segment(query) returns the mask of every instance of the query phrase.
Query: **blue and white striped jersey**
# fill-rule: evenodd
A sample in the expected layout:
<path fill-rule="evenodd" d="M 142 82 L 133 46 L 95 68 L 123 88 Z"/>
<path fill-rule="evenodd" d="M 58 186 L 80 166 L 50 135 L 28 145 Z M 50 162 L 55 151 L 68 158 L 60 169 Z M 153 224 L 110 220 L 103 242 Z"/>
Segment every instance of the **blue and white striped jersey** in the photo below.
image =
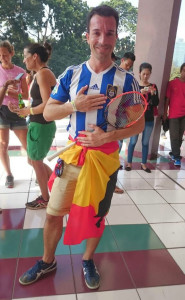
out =
<path fill-rule="evenodd" d="M 114 63 L 111 64 L 109 68 L 97 74 L 90 67 L 88 62 L 85 62 L 77 66 L 69 66 L 63 74 L 59 76 L 57 85 L 56 85 L 51 94 L 51 98 L 60 101 L 64 103 L 75 99 L 77 94 L 80 89 L 86 85 L 88 85 L 88 90 L 84 93 L 89 95 L 96 94 L 103 94 L 107 95 L 107 88 L 113 87 L 112 88 L 114 92 L 114 97 L 124 92 L 133 91 L 139 91 L 139 85 L 136 79 L 128 72 L 127 72 Z M 69 134 L 74 138 L 78 135 L 78 131 L 84 130 L 88 130 L 88 124 L 93 124 L 99 126 L 105 122 L 104 113 L 106 103 L 102 109 L 88 112 L 80 112 L 78 111 L 71 114 L 69 123 L 68 128 Z M 105 125 L 102 129 L 106 131 L 114 130 L 109 126 Z M 111 100 L 107 99 L 107 103 Z"/>

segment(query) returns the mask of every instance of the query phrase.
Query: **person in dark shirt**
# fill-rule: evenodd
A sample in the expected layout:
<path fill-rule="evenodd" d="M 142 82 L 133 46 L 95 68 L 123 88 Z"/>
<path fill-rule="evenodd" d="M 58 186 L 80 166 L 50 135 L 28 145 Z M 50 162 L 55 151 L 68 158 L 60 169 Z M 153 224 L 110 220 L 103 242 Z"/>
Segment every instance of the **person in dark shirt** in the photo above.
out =
<path fill-rule="evenodd" d="M 154 125 L 154 107 L 157 107 L 159 101 L 157 85 L 149 82 L 150 75 L 151 77 L 152 68 L 151 64 L 147 63 L 143 63 L 140 65 L 139 72 L 140 82 L 139 80 L 140 89 L 141 93 L 146 97 L 148 105 L 145 114 L 145 126 L 144 130 L 142 134 L 142 158 L 141 169 L 148 173 L 151 173 L 151 171 L 146 165 L 148 153 L 149 144 L 150 138 Z M 138 138 L 139 135 L 136 135 L 132 137 L 131 136 L 128 148 L 128 161 L 125 170 L 130 171 L 132 168 L 132 160 L 135 146 L 137 142 Z"/>

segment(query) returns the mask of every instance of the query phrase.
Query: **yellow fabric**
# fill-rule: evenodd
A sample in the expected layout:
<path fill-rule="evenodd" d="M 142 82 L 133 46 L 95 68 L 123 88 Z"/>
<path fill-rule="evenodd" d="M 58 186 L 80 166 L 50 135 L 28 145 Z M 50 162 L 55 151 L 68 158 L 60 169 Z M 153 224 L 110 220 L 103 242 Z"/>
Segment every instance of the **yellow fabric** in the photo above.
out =
<path fill-rule="evenodd" d="M 104 198 L 109 178 L 120 166 L 119 158 L 119 154 L 118 150 L 110 154 L 106 154 L 100 151 L 88 149 L 86 153 L 84 165 L 83 165 L 79 175 L 77 183 L 73 200 L 73 204 L 75 204 L 84 207 L 91 205 L 94 207 L 96 213 L 98 213 L 98 209 L 100 201 Z M 60 158 L 64 160 L 68 164 L 72 164 L 77 165 L 79 156 L 82 150 L 82 146 L 75 145 L 65 152 L 60 155 Z"/>

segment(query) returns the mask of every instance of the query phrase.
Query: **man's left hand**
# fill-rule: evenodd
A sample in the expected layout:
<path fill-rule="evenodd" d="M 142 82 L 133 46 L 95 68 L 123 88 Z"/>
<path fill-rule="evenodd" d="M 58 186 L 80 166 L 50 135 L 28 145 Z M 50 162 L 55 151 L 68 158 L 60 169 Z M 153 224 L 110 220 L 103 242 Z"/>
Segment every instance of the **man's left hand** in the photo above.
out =
<path fill-rule="evenodd" d="M 104 138 L 106 134 L 101 128 L 95 125 L 87 125 L 93 130 L 91 131 L 79 131 L 79 134 L 85 135 L 83 136 L 78 136 L 77 139 L 81 144 L 82 146 L 89 147 L 97 147 L 103 145 L 105 142 Z"/>

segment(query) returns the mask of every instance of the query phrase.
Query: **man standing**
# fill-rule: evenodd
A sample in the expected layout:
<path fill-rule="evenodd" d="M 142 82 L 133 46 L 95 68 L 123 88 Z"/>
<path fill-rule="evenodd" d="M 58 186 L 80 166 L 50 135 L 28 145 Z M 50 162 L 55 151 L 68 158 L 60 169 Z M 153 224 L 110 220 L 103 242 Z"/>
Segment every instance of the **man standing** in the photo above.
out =
<path fill-rule="evenodd" d="M 60 156 L 64 162 L 64 166 L 61 171 L 62 175 L 55 179 L 47 209 L 47 215 L 44 230 L 44 254 L 42 259 L 20 277 L 19 282 L 24 285 L 34 283 L 44 274 L 56 269 L 55 251 L 62 234 L 62 226 L 63 216 L 69 213 L 69 217 L 64 237 L 64 244 L 79 244 L 83 239 L 87 239 L 86 249 L 81 261 L 86 285 L 91 289 L 97 289 L 100 284 L 100 276 L 94 263 L 93 256 L 104 230 L 104 218 L 110 208 L 111 200 L 115 187 L 119 165 L 118 140 L 122 138 L 127 138 L 142 131 L 144 127 L 144 118 L 135 125 L 126 129 L 113 130 L 106 124 L 102 129 L 98 126 L 104 122 L 104 111 L 108 95 L 115 95 L 123 92 L 140 89 L 137 82 L 130 74 L 124 72 L 112 62 L 111 55 L 117 39 L 118 13 L 111 7 L 104 5 L 93 8 L 88 17 L 86 38 L 91 51 L 90 60 L 78 66 L 70 66 L 59 78 L 59 83 L 53 91 L 44 111 L 44 116 L 47 121 L 60 119 L 70 116 L 70 120 L 68 128 L 70 141 L 78 141 L 75 145 Z"/>
<path fill-rule="evenodd" d="M 180 68 L 180 77 L 170 81 L 167 87 L 166 96 L 163 119 L 166 120 L 167 118 L 168 106 L 169 108 L 169 116 L 168 114 L 169 122 L 169 129 L 171 146 L 171 150 L 172 150 L 169 154 L 174 163 L 175 166 L 181 166 L 181 161 L 180 150 L 185 129 L 185 63 L 183 63 Z"/>

